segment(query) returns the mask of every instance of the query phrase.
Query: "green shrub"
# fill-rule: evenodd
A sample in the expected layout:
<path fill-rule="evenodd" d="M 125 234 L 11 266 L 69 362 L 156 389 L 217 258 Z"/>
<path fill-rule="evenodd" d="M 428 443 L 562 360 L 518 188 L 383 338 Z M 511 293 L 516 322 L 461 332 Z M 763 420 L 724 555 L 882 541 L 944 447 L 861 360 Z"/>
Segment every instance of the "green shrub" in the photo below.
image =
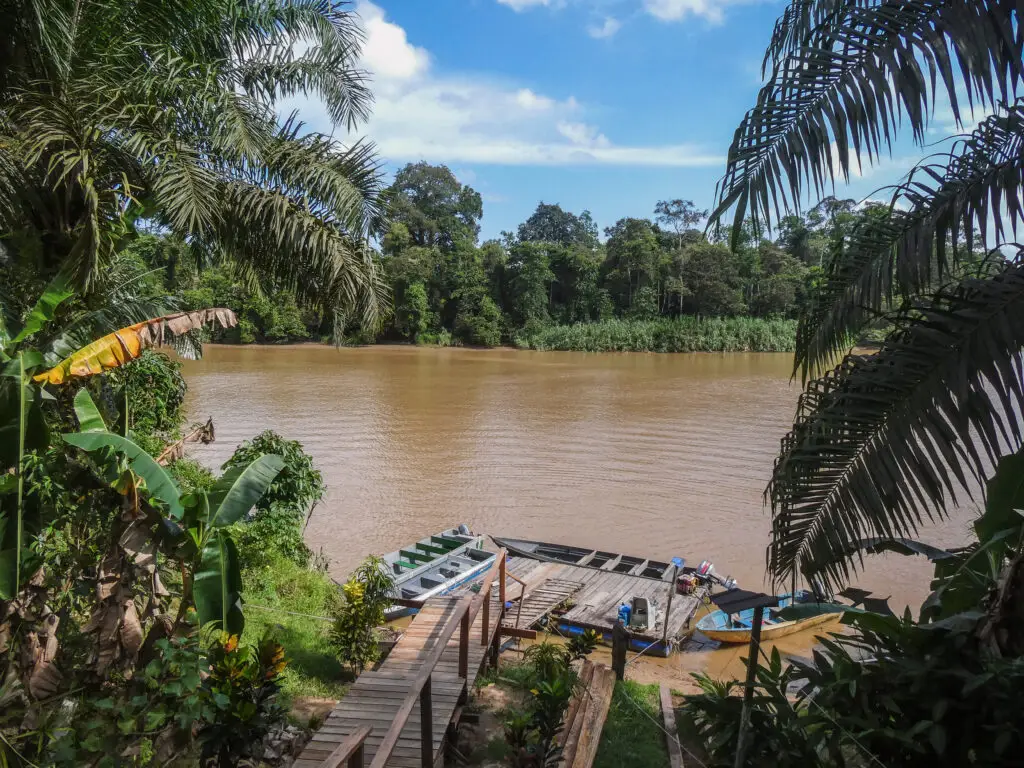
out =
<path fill-rule="evenodd" d="M 138 435 L 160 433 L 168 439 L 172 438 L 183 423 L 184 417 L 182 408 L 187 387 L 181 371 L 181 364 L 161 353 L 148 348 L 136 359 L 107 373 L 106 378 L 112 388 L 118 409 L 123 412 L 127 398 L 130 428 Z"/>
<path fill-rule="evenodd" d="M 167 469 L 175 480 L 184 495 L 200 490 L 209 491 L 213 486 L 215 479 L 214 473 L 194 459 L 186 457 L 173 462 Z"/>
<path fill-rule="evenodd" d="M 276 454 L 283 458 L 285 466 L 257 504 L 249 520 L 239 523 L 235 534 L 243 567 L 252 567 L 264 561 L 273 553 L 279 553 L 301 565 L 308 563 L 310 552 L 302 538 L 304 524 L 312 506 L 322 498 L 325 491 L 322 475 L 314 466 L 312 457 L 304 451 L 300 442 L 286 439 L 274 432 L 268 430 L 241 444 L 225 465 L 225 469 L 237 466 L 244 466 L 264 454 Z"/>
<path fill-rule="evenodd" d="M 375 628 L 384 623 L 386 610 L 395 594 L 394 580 L 379 557 L 369 556 L 342 587 L 342 600 L 335 612 L 335 618 L 331 633 L 331 639 L 341 658 L 354 672 L 359 673 L 379 657 L 379 644 Z"/>

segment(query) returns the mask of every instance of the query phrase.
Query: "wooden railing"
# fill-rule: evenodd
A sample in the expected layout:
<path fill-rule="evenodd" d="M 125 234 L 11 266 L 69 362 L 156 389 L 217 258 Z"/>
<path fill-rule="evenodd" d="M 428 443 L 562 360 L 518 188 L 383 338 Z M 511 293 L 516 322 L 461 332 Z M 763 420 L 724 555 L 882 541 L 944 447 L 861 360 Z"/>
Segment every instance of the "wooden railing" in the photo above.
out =
<path fill-rule="evenodd" d="M 348 736 L 321 765 L 321 768 L 363 768 L 364 760 L 364 744 L 372 729 L 368 726 L 361 726 Z"/>
<path fill-rule="evenodd" d="M 418 699 L 421 721 L 421 764 L 426 768 L 433 766 L 434 760 L 431 680 L 434 671 L 456 630 L 460 630 L 459 645 L 458 674 L 464 680 L 468 679 L 469 646 L 471 627 L 479 611 L 483 610 L 480 644 L 485 647 L 492 641 L 492 658 L 496 658 L 505 603 L 506 550 L 502 549 L 497 554 L 496 561 L 485 575 L 478 595 L 466 595 L 456 605 L 456 609 L 446 622 L 437 636 L 435 644 L 414 681 L 373 759 L 370 768 L 383 768 L 391 756 Z M 320 767 L 339 768 L 348 760 L 347 768 L 362 768 L 363 743 L 371 730 L 364 726 L 353 732 Z M 499 583 L 499 611 L 492 640 L 489 621 L 491 586 L 497 576 Z"/>

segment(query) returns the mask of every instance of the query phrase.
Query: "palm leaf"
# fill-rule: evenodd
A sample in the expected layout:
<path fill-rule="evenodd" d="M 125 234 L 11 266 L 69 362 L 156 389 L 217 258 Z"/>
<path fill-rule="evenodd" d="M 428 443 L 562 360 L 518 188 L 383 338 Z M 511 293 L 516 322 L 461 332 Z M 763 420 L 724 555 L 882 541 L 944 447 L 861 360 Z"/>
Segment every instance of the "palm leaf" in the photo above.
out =
<path fill-rule="evenodd" d="M 116 331 L 78 350 L 63 360 L 56 366 L 33 377 L 37 382 L 60 385 L 72 377 L 86 377 L 120 366 L 138 357 L 145 349 L 163 344 L 171 339 L 206 325 L 225 327 L 232 327 L 237 324 L 237 318 L 231 310 L 219 308 L 177 313 L 148 320 Z"/>
<path fill-rule="evenodd" d="M 896 298 L 908 299 L 928 289 L 930 285 L 947 280 L 965 250 L 970 250 L 976 233 L 1002 243 L 1008 233 L 1002 212 L 1008 213 L 1009 229 L 1015 235 L 1022 216 L 1021 191 L 1024 187 L 1024 101 L 1019 101 L 1004 113 L 988 117 L 969 137 L 954 144 L 944 162 L 919 165 L 904 182 L 893 189 L 891 207 L 882 215 L 879 210 L 861 220 L 828 268 L 827 275 L 798 324 L 795 366 L 805 377 L 818 373 L 851 345 L 852 336 Z"/>
<path fill-rule="evenodd" d="M 891 149 L 892 139 L 905 121 L 921 144 L 939 91 L 947 98 L 957 122 L 962 117 L 957 88 L 964 87 L 969 103 L 994 106 L 1000 98 L 1008 101 L 1024 76 L 1024 33 L 1018 23 L 1018 6 L 1014 0 L 891 0 L 877 4 L 845 3 L 841 13 L 797 11 L 796 16 L 806 20 L 784 29 L 776 48 L 782 57 L 736 132 L 729 152 L 727 169 L 717 188 L 718 202 L 708 224 L 716 222 L 735 205 L 734 239 L 746 214 L 769 225 L 812 193 L 822 198 L 837 174 L 848 179 L 853 157 L 859 164 L 876 162 Z M 833 162 L 833 143 L 839 164 Z"/>
<path fill-rule="evenodd" d="M 855 541 L 872 537 L 911 537 L 925 518 L 941 515 L 983 479 L 1002 455 L 1021 446 L 1020 414 L 1024 411 L 1023 373 L 1020 352 L 1024 342 L 1024 269 L 1019 260 L 1008 264 L 996 277 L 970 278 L 937 293 L 932 301 L 915 303 L 898 316 L 898 329 L 876 355 L 849 355 L 833 371 L 810 383 L 800 399 L 794 428 L 784 439 L 766 494 L 774 510 L 768 565 L 773 576 L 783 582 L 795 572 L 820 576 L 835 584 L 845 581 L 854 567 Z"/>

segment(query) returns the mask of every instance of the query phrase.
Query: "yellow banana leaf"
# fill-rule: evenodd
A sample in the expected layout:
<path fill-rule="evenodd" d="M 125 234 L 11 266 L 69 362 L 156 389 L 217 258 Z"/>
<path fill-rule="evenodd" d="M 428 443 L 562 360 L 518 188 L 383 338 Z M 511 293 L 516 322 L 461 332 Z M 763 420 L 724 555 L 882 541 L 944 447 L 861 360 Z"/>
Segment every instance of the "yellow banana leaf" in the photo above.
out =
<path fill-rule="evenodd" d="M 36 382 L 60 385 L 72 377 L 86 377 L 120 366 L 138 357 L 144 349 L 165 344 L 165 340 L 208 324 L 225 328 L 237 325 L 237 318 L 231 310 L 223 308 L 208 308 L 199 310 L 179 313 L 151 319 L 119 330 L 101 338 L 76 351 L 53 368 L 33 377 Z"/>

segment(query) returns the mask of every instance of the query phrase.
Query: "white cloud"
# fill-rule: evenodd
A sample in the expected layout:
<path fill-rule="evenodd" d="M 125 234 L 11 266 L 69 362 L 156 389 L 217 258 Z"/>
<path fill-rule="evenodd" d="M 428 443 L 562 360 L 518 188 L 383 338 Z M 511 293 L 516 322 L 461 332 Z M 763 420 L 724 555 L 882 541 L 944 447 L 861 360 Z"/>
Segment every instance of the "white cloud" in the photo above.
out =
<path fill-rule="evenodd" d="M 545 111 L 551 109 L 555 104 L 554 100 L 537 94 L 530 89 L 526 88 L 516 91 L 516 103 L 524 109 L 528 111 Z"/>
<path fill-rule="evenodd" d="M 643 0 L 644 9 L 651 15 L 663 21 L 680 21 L 691 15 L 697 17 L 702 17 L 714 23 L 720 23 L 723 19 L 722 7 L 727 4 L 727 0 Z"/>
<path fill-rule="evenodd" d="M 428 52 L 410 42 L 404 29 L 386 19 L 383 9 L 368 0 L 360 0 L 357 7 L 367 30 L 362 64 L 373 73 L 374 109 L 370 122 L 359 131 L 375 141 L 383 158 L 392 162 L 425 160 L 453 164 L 548 165 L 597 164 L 644 166 L 697 166 L 722 164 L 724 158 L 694 145 L 618 146 L 596 126 L 586 122 L 587 108 L 571 96 L 557 98 L 522 85 L 471 73 L 437 73 Z M 324 109 L 318 102 L 304 101 L 297 104 L 304 119 L 315 127 L 330 131 Z"/>
<path fill-rule="evenodd" d="M 620 21 L 613 17 L 609 16 L 605 17 L 602 25 L 592 25 L 587 28 L 588 33 L 591 37 L 599 39 L 609 38 L 613 36 L 620 30 L 622 25 Z"/>
<path fill-rule="evenodd" d="M 563 122 L 558 123 L 556 127 L 559 133 L 575 145 L 587 147 L 609 147 L 610 143 L 606 136 L 600 133 L 596 127 L 580 122 Z"/>
<path fill-rule="evenodd" d="M 510 7 L 515 11 L 520 12 L 531 7 L 540 6 L 551 6 L 559 4 L 559 0 L 498 0 L 499 3 Z"/>
<path fill-rule="evenodd" d="M 363 23 L 366 35 L 361 57 L 364 66 L 380 78 L 411 79 L 426 72 L 430 65 L 429 55 L 425 49 L 409 44 L 405 30 L 401 27 L 385 20 L 384 10 L 370 2 L 359 2 L 358 11 Z"/>

